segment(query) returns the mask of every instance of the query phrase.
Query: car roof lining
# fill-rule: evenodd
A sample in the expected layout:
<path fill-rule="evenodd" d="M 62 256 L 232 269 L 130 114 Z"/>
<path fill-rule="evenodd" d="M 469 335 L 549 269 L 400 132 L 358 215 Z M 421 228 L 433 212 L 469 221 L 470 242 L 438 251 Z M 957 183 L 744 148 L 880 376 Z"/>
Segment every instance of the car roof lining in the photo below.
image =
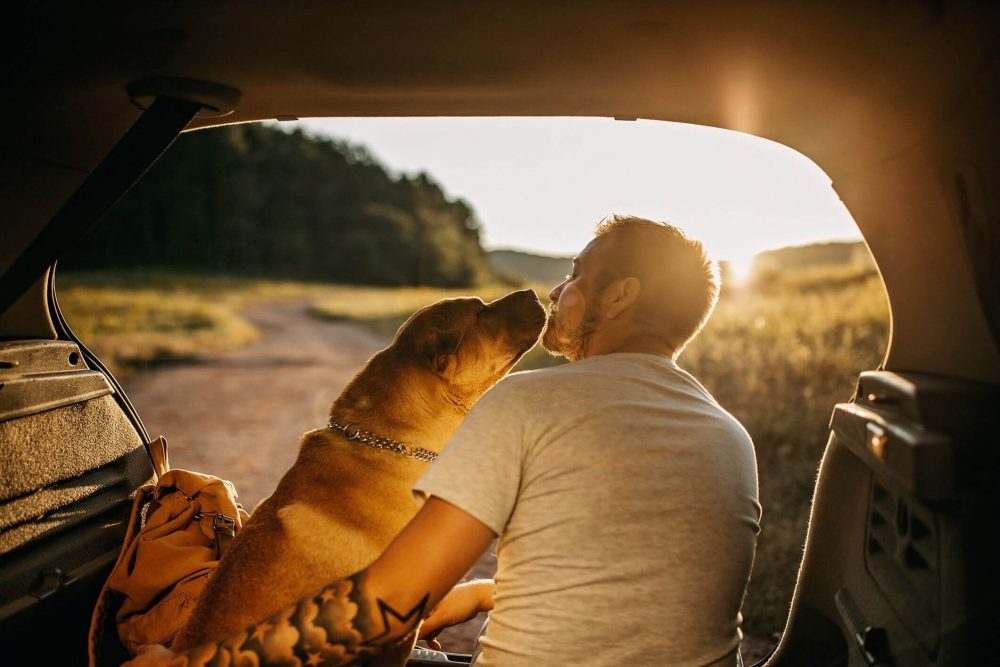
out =
<path fill-rule="evenodd" d="M 54 22 L 40 12 L 32 16 L 37 42 L 55 50 L 38 63 L 22 61 L 20 86 L 31 112 L 22 118 L 23 131 L 4 138 L 2 161 L 31 154 L 42 187 L 66 190 L 97 163 L 138 116 L 124 91 L 126 84 L 153 75 L 184 76 L 231 86 L 243 92 L 240 105 L 231 117 L 197 119 L 189 129 L 282 116 L 622 116 L 695 123 L 747 132 L 785 144 L 812 159 L 827 173 L 864 234 L 886 282 L 895 322 L 887 367 L 1000 382 L 1000 360 L 992 306 L 984 304 L 981 263 L 969 250 L 969 229 L 981 229 L 988 245 L 996 242 L 994 227 L 962 219 L 956 210 L 948 165 L 961 163 L 986 176 L 975 195 L 996 209 L 989 178 L 997 164 L 991 110 L 995 108 L 998 10 L 965 3 L 660 3 L 650 2 L 522 3 L 467 3 L 402 7 L 387 3 L 291 3 L 276 13 L 269 2 L 249 1 L 230 13 L 222 6 L 182 2 L 146 7 L 125 6 L 106 18 L 76 7 Z M 29 227 L 55 212 L 19 193 L 15 178 L 1 187 L 15 222 Z M 61 65 L 56 76 L 32 77 L 31 71 L 45 71 L 46 63 Z M 18 249 L 0 250 L 0 268 L 6 268 Z M 75 124 L 64 116 L 72 108 Z"/>

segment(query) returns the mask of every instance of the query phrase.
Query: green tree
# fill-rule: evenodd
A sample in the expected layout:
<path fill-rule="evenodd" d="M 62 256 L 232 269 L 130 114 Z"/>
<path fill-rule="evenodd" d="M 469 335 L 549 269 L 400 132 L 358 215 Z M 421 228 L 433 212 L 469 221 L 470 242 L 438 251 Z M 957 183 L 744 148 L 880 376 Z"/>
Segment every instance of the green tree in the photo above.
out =
<path fill-rule="evenodd" d="M 469 286 L 492 279 L 480 238 L 480 224 L 468 202 L 449 197 L 430 175 L 393 176 L 363 147 L 250 123 L 184 134 L 121 201 L 108 211 L 78 257 L 69 259 L 69 267 L 90 268 L 145 267 L 219 273 L 388 285 Z"/>

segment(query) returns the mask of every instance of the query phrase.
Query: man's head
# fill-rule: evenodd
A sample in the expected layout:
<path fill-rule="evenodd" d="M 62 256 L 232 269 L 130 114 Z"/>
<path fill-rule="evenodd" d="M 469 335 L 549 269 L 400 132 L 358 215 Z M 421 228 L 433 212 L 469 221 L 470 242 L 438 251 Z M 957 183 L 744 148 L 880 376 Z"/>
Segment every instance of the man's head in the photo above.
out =
<path fill-rule="evenodd" d="M 543 338 L 544 348 L 573 360 L 614 351 L 658 350 L 676 356 L 705 323 L 717 300 L 719 288 L 715 273 L 700 242 L 687 238 L 677 227 L 636 217 L 615 215 L 599 224 L 594 238 L 574 261 L 572 274 L 550 292 L 549 298 L 553 305 Z"/>

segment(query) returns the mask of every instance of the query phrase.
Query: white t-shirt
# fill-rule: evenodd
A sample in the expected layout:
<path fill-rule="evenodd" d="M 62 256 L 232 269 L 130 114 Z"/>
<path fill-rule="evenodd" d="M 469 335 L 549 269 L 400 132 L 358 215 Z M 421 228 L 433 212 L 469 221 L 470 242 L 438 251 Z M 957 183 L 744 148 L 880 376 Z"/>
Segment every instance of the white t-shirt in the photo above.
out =
<path fill-rule="evenodd" d="M 736 665 L 741 605 L 753 560 L 760 513 L 753 443 L 743 427 L 690 375 L 665 356 L 615 352 L 552 368 L 511 375 L 493 388 L 472 409 L 443 452 L 414 487 L 418 497 L 438 496 L 467 512 L 499 534 L 495 603 L 477 666 L 544 664 L 694 666 Z"/>

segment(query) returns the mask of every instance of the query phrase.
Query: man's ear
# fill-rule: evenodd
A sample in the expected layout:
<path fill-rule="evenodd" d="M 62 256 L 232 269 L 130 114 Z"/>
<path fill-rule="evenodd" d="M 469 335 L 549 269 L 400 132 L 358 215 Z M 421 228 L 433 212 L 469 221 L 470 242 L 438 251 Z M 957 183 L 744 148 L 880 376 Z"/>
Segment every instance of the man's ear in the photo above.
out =
<path fill-rule="evenodd" d="M 604 297 L 604 313 L 607 318 L 614 319 L 631 307 L 638 299 L 641 289 L 641 282 L 636 277 L 628 277 L 611 283 L 605 292 Z"/>
<path fill-rule="evenodd" d="M 430 355 L 430 364 L 435 373 L 442 374 L 446 371 L 449 365 L 453 360 L 454 355 L 462 341 L 463 336 L 463 332 L 459 331 L 444 331 L 436 330 L 431 330 L 431 343 L 428 348 Z"/>

